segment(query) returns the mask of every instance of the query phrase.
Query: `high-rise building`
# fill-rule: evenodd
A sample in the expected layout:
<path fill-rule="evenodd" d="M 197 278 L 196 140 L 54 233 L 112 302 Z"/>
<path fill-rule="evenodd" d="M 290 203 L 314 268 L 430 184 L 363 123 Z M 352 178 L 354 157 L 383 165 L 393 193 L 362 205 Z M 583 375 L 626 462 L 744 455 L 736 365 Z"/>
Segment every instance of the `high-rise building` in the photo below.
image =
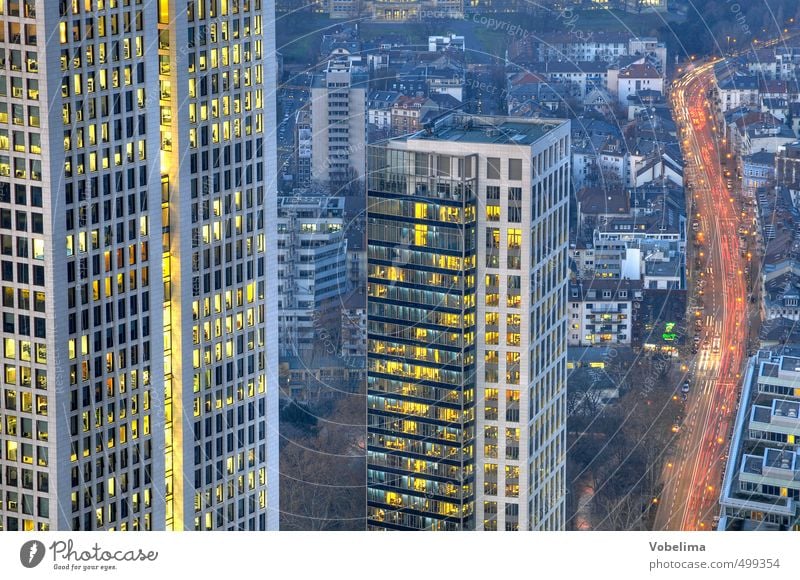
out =
<path fill-rule="evenodd" d="M 717 529 L 725 531 L 767 530 L 800 531 L 800 448 L 797 443 L 800 438 L 800 351 L 794 344 L 780 351 L 772 352 L 763 349 L 750 359 L 744 379 L 739 407 L 733 428 L 729 454 L 720 497 L 721 511 Z"/>
<path fill-rule="evenodd" d="M 274 110 L 269 104 L 275 89 L 273 2 L 269 0 L 212 3 L 132 0 L 36 1 L 0 2 L 0 254 L 3 331 L 0 449 L 0 530 L 277 529 L 277 341 L 266 336 L 277 318 L 276 248 L 267 242 L 274 234 L 276 216 Z"/>
<path fill-rule="evenodd" d="M 309 187 L 311 183 L 311 178 L 313 134 L 311 123 L 311 115 L 308 107 L 302 107 L 296 112 L 294 131 L 294 171 L 297 187 Z"/>
<path fill-rule="evenodd" d="M 341 313 L 341 298 L 348 293 L 349 285 L 347 274 L 347 239 L 345 235 L 345 199 L 319 191 L 296 190 L 292 195 L 279 196 L 277 232 L 278 245 L 279 313 L 279 340 L 281 356 L 306 356 L 312 354 L 326 316 L 335 311 L 335 325 L 340 327 Z"/>
<path fill-rule="evenodd" d="M 558 530 L 565 526 L 565 482 L 568 200 L 570 132 L 569 121 L 470 116 L 453 113 L 420 132 L 371 146 L 368 157 L 368 288 L 367 292 L 368 422 L 368 525 L 369 529 L 484 530 Z"/>
<path fill-rule="evenodd" d="M 313 77 L 310 96 L 312 140 L 311 181 L 324 185 L 329 185 L 335 194 L 343 187 L 354 186 L 364 178 L 366 153 L 366 98 L 368 79 L 366 74 L 354 71 L 349 60 L 330 60 L 325 70 Z"/>

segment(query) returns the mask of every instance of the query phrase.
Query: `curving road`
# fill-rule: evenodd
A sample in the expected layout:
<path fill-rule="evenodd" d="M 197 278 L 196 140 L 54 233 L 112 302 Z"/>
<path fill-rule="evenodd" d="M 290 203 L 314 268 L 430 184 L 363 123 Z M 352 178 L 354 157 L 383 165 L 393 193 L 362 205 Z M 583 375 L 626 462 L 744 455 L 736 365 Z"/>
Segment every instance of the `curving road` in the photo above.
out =
<path fill-rule="evenodd" d="M 740 211 L 729 192 L 720 162 L 719 138 L 707 96 L 714 85 L 713 66 L 718 60 L 695 67 L 674 83 L 671 96 L 674 116 L 681 135 L 687 181 L 694 197 L 694 214 L 689 220 L 698 220 L 701 246 L 688 250 L 687 265 L 694 266 L 696 256 L 702 266 L 691 271 L 689 283 L 691 292 L 702 279 L 704 307 L 688 313 L 688 319 L 700 318 L 703 323 L 699 331 L 701 341 L 698 354 L 691 363 L 692 384 L 686 405 L 685 419 L 680 428 L 675 454 L 663 467 L 664 486 L 654 527 L 663 530 L 711 530 L 718 511 L 719 488 L 729 444 L 729 433 L 736 407 L 739 378 L 746 354 L 747 332 L 747 301 L 743 259 L 740 255 L 738 233 L 742 222 Z"/>

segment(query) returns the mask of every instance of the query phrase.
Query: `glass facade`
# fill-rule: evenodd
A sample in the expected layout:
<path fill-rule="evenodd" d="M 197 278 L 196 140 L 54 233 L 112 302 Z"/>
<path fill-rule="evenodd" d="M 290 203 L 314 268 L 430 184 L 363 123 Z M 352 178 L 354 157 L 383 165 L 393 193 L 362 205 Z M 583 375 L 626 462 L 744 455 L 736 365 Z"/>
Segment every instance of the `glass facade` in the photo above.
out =
<path fill-rule="evenodd" d="M 368 150 L 368 525 L 369 529 L 452 530 L 473 529 L 474 495 L 476 281 L 476 235 L 475 156 L 458 157 L 393 150 L 380 144 Z"/>
<path fill-rule="evenodd" d="M 370 529 L 558 530 L 564 528 L 566 411 L 566 327 L 569 159 L 569 122 L 453 115 L 410 137 L 389 142 L 370 151 L 368 179 L 368 419 L 368 497 Z M 444 500 L 433 494 L 445 488 Z"/>

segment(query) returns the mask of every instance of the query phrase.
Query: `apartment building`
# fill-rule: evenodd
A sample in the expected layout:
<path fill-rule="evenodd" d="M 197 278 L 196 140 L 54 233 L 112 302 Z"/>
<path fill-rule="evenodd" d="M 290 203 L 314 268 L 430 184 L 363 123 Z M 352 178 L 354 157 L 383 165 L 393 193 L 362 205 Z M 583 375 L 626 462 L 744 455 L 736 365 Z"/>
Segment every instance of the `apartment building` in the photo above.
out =
<path fill-rule="evenodd" d="M 631 345 L 634 313 L 633 302 L 642 300 L 642 282 L 637 280 L 579 279 L 569 285 L 569 346 L 620 345 Z"/>
<path fill-rule="evenodd" d="M 324 71 L 313 77 L 310 96 L 312 139 L 311 181 L 316 183 L 330 186 L 334 192 L 344 187 L 354 187 L 365 176 L 366 142 L 366 115 L 367 75 L 352 70 L 350 60 L 329 60 Z"/>

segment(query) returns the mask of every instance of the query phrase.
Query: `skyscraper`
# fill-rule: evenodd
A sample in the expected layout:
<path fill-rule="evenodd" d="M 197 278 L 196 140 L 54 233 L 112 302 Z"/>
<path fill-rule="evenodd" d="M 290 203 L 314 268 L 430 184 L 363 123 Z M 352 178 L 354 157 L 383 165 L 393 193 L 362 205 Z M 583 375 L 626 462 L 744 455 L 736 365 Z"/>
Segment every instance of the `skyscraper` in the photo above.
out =
<path fill-rule="evenodd" d="M 0 460 L 2 497 L 0 528 L 8 530 L 63 529 L 277 529 L 277 348 L 266 335 L 277 319 L 276 249 L 266 241 L 275 230 L 274 90 L 275 86 L 273 3 L 265 0 L 194 2 L 127 0 L 20 1 L 0 2 L 0 67 L 0 216 L 3 340 Z"/>
<path fill-rule="evenodd" d="M 567 264 L 569 157 L 569 122 L 453 114 L 416 134 L 371 146 L 368 155 L 368 456 L 368 528 L 373 529 L 507 529 L 555 530 L 564 528 Z"/>

